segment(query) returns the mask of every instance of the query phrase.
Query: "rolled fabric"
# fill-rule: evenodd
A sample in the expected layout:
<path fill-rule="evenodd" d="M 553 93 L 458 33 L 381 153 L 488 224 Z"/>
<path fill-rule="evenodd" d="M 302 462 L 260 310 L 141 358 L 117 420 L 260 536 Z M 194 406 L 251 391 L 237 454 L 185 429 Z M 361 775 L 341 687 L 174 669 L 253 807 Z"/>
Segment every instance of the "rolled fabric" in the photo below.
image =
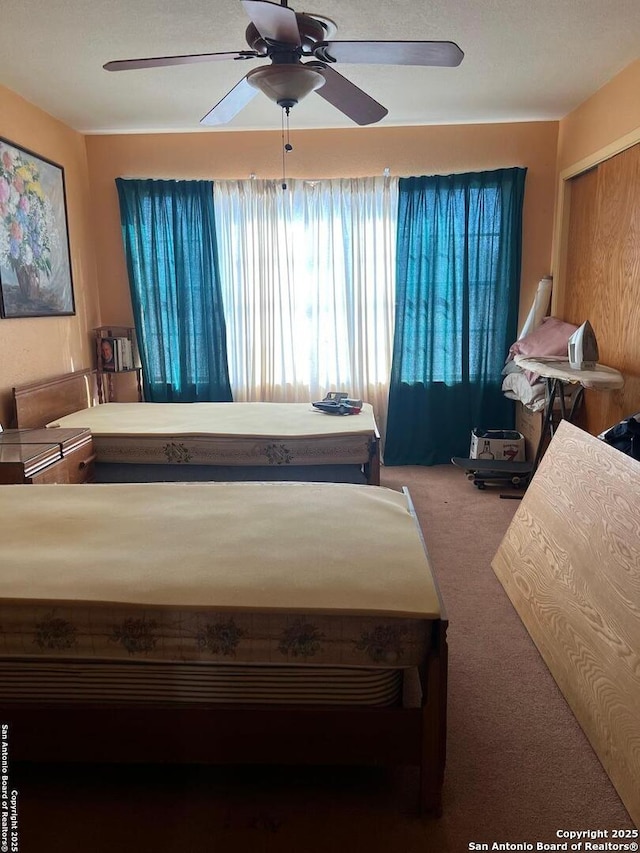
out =
<path fill-rule="evenodd" d="M 523 326 L 518 336 L 519 340 L 534 331 L 541 323 L 543 319 L 547 314 L 549 309 L 551 298 L 553 280 L 551 276 L 546 276 L 540 280 L 531 308 Z"/>

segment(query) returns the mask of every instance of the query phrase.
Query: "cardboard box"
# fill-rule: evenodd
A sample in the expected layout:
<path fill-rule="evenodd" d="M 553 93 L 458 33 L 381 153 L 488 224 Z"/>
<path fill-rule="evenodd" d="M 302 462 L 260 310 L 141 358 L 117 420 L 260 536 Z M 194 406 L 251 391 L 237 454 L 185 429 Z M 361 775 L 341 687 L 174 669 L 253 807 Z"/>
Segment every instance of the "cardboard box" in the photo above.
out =
<path fill-rule="evenodd" d="M 471 444 L 469 458 L 474 459 L 492 459 L 500 461 L 525 461 L 525 440 L 522 434 L 514 430 L 485 430 L 473 429 L 471 439 Z"/>
<path fill-rule="evenodd" d="M 533 412 L 518 401 L 516 409 L 516 429 L 524 436 L 526 459 L 533 462 L 541 438 L 543 411 Z"/>
<path fill-rule="evenodd" d="M 544 414 L 542 411 L 533 412 L 518 402 L 516 412 L 516 429 L 524 435 L 527 461 L 534 461 L 541 439 Z M 540 460 L 544 455 L 552 436 L 561 421 L 560 401 L 556 398 L 552 414 L 552 431 L 547 430 L 540 453 Z M 565 395 L 566 412 L 571 411 L 572 400 L 570 395 Z M 574 420 L 577 426 L 582 426 L 579 418 Z"/>

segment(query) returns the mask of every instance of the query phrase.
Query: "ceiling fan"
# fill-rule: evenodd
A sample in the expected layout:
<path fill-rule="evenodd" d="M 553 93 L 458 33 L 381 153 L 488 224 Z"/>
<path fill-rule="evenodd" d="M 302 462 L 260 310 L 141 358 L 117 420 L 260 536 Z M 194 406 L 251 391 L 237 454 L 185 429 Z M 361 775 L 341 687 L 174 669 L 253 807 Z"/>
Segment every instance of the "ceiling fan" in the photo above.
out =
<path fill-rule="evenodd" d="M 250 50 L 110 61 L 103 66 L 108 71 L 139 69 L 232 59 L 237 60 L 270 59 L 271 63 L 252 70 L 201 119 L 201 124 L 211 126 L 227 123 L 250 102 L 259 90 L 289 113 L 290 108 L 314 91 L 360 126 L 379 122 L 388 113 L 387 109 L 333 68 L 334 63 L 379 64 L 419 66 L 458 66 L 464 55 L 458 45 L 449 41 L 333 41 L 337 26 L 330 19 L 314 14 L 296 12 L 287 6 L 287 0 L 279 4 L 263 0 L 240 0 L 251 21 L 245 33 Z"/>

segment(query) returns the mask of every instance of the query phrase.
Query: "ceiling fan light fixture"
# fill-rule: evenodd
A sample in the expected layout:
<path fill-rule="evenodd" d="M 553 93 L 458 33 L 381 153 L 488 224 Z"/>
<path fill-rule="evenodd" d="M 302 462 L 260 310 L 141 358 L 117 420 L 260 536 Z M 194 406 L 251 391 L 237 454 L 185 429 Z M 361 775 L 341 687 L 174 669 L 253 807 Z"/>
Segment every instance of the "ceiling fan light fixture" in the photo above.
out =
<path fill-rule="evenodd" d="M 261 67 L 253 70 L 248 74 L 246 80 L 253 87 L 264 93 L 268 98 L 284 108 L 292 107 L 309 94 L 324 85 L 326 79 L 320 72 L 306 65 L 300 64 L 273 64 L 275 65 Z"/>

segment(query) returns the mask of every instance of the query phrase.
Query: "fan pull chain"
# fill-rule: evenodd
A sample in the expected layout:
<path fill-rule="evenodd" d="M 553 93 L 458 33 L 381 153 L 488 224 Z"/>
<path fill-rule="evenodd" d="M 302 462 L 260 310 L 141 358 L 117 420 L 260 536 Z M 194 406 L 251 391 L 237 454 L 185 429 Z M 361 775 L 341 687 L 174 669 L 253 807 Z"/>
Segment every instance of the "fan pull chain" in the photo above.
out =
<path fill-rule="evenodd" d="M 282 182 L 281 186 L 283 191 L 287 189 L 285 160 L 286 154 L 293 150 L 293 147 L 290 143 L 290 134 L 289 119 L 290 109 L 288 106 L 283 108 L 282 115 L 282 145 Z M 286 144 L 285 141 L 285 114 L 286 116 Z"/>

